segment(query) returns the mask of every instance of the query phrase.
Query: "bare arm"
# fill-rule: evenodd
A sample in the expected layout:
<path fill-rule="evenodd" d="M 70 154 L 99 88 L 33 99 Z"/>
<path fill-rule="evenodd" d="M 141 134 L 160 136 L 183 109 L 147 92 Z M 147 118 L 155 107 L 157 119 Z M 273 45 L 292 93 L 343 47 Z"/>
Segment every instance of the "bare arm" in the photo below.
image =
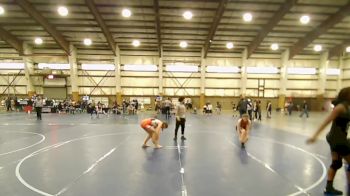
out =
<path fill-rule="evenodd" d="M 241 119 L 239 119 L 236 126 L 236 129 L 239 133 L 241 130 L 241 125 L 240 127 Z"/>
<path fill-rule="evenodd" d="M 251 125 L 251 121 L 249 120 L 247 121 L 249 122 L 246 128 L 247 133 L 249 134 Z"/>
<path fill-rule="evenodd" d="M 158 122 L 157 123 L 157 127 L 155 128 L 155 132 L 159 135 L 162 128 L 163 123 L 164 122 L 160 121 Z"/>
<path fill-rule="evenodd" d="M 331 122 L 340 114 L 346 111 L 344 105 L 340 104 L 338 105 L 337 105 L 331 113 L 324 121 L 314 134 L 312 137 L 307 140 L 307 143 L 314 143 L 319 135 L 320 134 L 321 134 L 327 125 Z"/>

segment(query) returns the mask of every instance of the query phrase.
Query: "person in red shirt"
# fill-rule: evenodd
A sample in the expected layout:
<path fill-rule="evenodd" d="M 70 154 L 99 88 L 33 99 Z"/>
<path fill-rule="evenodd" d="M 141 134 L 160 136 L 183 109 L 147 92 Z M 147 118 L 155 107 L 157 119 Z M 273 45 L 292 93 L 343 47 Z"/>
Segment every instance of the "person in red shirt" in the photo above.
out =
<path fill-rule="evenodd" d="M 155 146 L 155 148 L 160 148 L 163 146 L 159 145 L 160 134 L 162 130 L 168 127 L 168 125 L 167 123 L 157 119 L 153 118 L 148 118 L 143 120 L 142 120 L 140 125 L 148 134 L 148 135 L 144 141 L 143 148 L 149 147 L 147 144 L 147 142 L 151 139 Z"/>
<path fill-rule="evenodd" d="M 241 118 L 239 119 L 237 123 L 236 128 L 237 131 L 239 136 L 239 140 L 241 143 L 241 148 L 245 148 L 245 143 L 248 141 L 251 124 L 251 121 L 249 119 L 249 115 L 247 114 L 243 114 Z"/>

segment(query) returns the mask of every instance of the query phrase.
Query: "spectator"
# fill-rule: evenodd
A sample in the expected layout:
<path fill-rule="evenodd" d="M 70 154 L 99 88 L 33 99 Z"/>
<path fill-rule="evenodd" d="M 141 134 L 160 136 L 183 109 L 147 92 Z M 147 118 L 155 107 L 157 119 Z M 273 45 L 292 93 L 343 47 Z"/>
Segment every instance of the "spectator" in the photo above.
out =
<path fill-rule="evenodd" d="M 309 117 L 309 113 L 308 112 L 309 108 L 307 103 L 306 100 L 304 100 L 302 108 L 302 112 L 299 117 L 303 117 L 304 114 L 306 114 L 307 119 Z"/>
<path fill-rule="evenodd" d="M 35 100 L 34 105 L 35 108 L 37 113 L 37 118 L 38 120 L 42 120 L 42 117 L 41 112 L 42 114 L 43 101 L 39 95 Z"/>
<path fill-rule="evenodd" d="M 10 97 L 8 97 L 5 102 L 6 107 L 8 112 L 11 111 L 12 111 L 11 105 L 11 101 Z"/>
<path fill-rule="evenodd" d="M 246 102 L 245 98 L 241 98 L 241 99 L 238 104 L 238 108 L 240 115 L 241 118 L 243 114 L 247 113 L 247 100 Z"/>

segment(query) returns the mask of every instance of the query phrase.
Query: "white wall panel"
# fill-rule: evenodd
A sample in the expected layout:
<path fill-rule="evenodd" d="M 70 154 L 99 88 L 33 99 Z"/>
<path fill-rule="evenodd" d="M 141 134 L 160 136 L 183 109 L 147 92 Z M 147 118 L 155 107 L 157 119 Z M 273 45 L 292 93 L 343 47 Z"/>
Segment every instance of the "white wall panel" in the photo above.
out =
<path fill-rule="evenodd" d="M 68 63 L 68 57 L 63 52 L 62 56 L 52 56 L 48 57 L 40 56 L 36 56 L 32 57 L 33 61 L 37 63 Z M 47 52 L 42 52 L 45 53 Z"/>
<path fill-rule="evenodd" d="M 31 76 L 32 80 L 34 85 L 43 85 L 43 77 L 41 76 L 33 76 L 35 77 Z"/>
<path fill-rule="evenodd" d="M 247 78 L 250 79 L 254 78 L 258 79 L 262 78 L 260 79 L 267 78 L 280 78 L 280 74 L 247 74 Z"/>
<path fill-rule="evenodd" d="M 350 59 L 347 59 L 343 61 L 343 67 L 346 68 L 350 68 Z"/>
<path fill-rule="evenodd" d="M 327 90 L 326 89 L 325 94 L 324 96 L 328 98 L 335 98 L 337 96 L 338 92 L 337 91 L 333 91 Z"/>
<path fill-rule="evenodd" d="M 188 87 L 200 87 L 200 78 L 193 78 L 189 79 L 183 78 L 163 78 L 163 84 L 164 88 L 169 87 L 181 87 L 179 86 Z"/>
<path fill-rule="evenodd" d="M 0 86 L 0 93 L 5 93 L 2 95 L 7 95 L 9 93 L 10 95 L 19 94 L 27 94 L 27 90 L 26 86 L 12 86 L 8 88 L 6 87 L 8 86 Z"/>
<path fill-rule="evenodd" d="M 345 69 L 347 70 L 343 70 L 343 79 L 347 79 L 350 78 L 350 69 Z"/>
<path fill-rule="evenodd" d="M 318 87 L 318 81 L 314 80 L 306 81 L 308 80 L 288 80 L 287 85 L 287 90 L 290 89 L 306 89 L 304 88 L 311 89 L 317 89 Z"/>
<path fill-rule="evenodd" d="M 320 60 L 291 60 L 289 64 L 289 67 L 316 67 L 318 68 L 320 64 Z"/>
<path fill-rule="evenodd" d="M 79 94 L 86 95 L 116 95 L 115 88 L 99 87 L 93 88 L 95 87 L 80 87 L 79 90 Z M 71 90 L 68 90 L 68 93 L 71 94 Z"/>
<path fill-rule="evenodd" d="M 317 90 L 287 90 L 287 93 L 286 93 L 288 97 L 315 97 L 317 94 Z"/>
<path fill-rule="evenodd" d="M 6 85 L 10 83 L 12 81 L 6 76 L 0 76 L 0 84 L 2 85 Z"/>
<path fill-rule="evenodd" d="M 131 51 L 121 50 L 120 53 L 121 57 L 126 56 L 134 56 L 132 57 L 137 58 L 141 55 L 144 56 L 157 56 L 159 55 L 158 51 L 142 51 L 140 54 L 140 51 Z"/>
<path fill-rule="evenodd" d="M 217 66 L 241 66 L 242 62 L 243 61 L 239 58 L 207 58 L 206 61 L 206 65 Z"/>
<path fill-rule="evenodd" d="M 207 88 L 209 89 L 205 89 L 205 95 L 208 96 L 238 96 L 240 95 L 240 91 L 239 89 L 235 90 L 237 89 L 211 89 Z"/>
<path fill-rule="evenodd" d="M 44 86 L 65 86 L 66 84 L 66 82 L 65 78 L 61 78 L 47 79 L 45 77 L 44 82 Z"/>
<path fill-rule="evenodd" d="M 115 86 L 115 78 L 113 77 L 80 77 L 78 78 L 79 82 L 79 85 L 82 86 L 95 86 L 100 82 L 99 86 Z M 70 84 L 70 81 L 67 83 Z"/>
<path fill-rule="evenodd" d="M 265 54 L 253 53 L 251 56 L 252 59 L 255 59 L 253 58 L 258 59 L 279 59 L 281 58 L 281 54 Z"/>
<path fill-rule="evenodd" d="M 332 81 L 328 80 L 326 82 L 326 89 L 337 89 L 337 81 L 333 81 L 332 79 Z"/>
<path fill-rule="evenodd" d="M 205 95 L 208 96 L 224 96 L 225 94 L 225 90 L 223 89 L 205 89 Z"/>
<path fill-rule="evenodd" d="M 235 74 L 237 73 L 206 73 L 205 76 L 207 78 L 213 77 L 218 78 L 239 78 L 239 79 L 241 78 L 241 74 L 239 73 Z"/>
<path fill-rule="evenodd" d="M 121 76 L 140 76 L 140 77 L 142 76 L 151 77 L 149 76 L 154 77 L 158 77 L 159 73 L 157 72 L 132 72 L 122 71 L 121 74 Z"/>
<path fill-rule="evenodd" d="M 240 86 L 241 80 L 237 79 L 206 79 L 205 82 L 205 87 L 208 88 L 214 87 L 219 88 L 240 88 Z"/>
<path fill-rule="evenodd" d="M 339 68 L 339 61 L 337 60 L 330 60 L 329 63 L 328 68 Z"/>
<path fill-rule="evenodd" d="M 275 90 L 267 89 L 265 90 L 264 91 L 264 97 L 278 97 L 279 93 L 279 90 Z"/>
<path fill-rule="evenodd" d="M 258 79 L 248 79 L 247 82 L 247 88 L 258 88 Z"/>
<path fill-rule="evenodd" d="M 347 87 L 349 87 L 350 85 L 350 80 L 344 80 L 342 83 L 342 88 Z"/>
<path fill-rule="evenodd" d="M 23 76 L 18 76 L 13 83 L 15 85 L 27 85 L 27 81 L 25 77 Z M 10 83 L 12 81 L 11 79 Z"/>
<path fill-rule="evenodd" d="M 138 57 L 132 56 L 121 56 L 120 61 L 121 59 L 121 64 L 134 64 L 145 65 L 149 64 L 158 65 L 158 59 L 160 59 L 156 56 L 136 56 Z"/>
<path fill-rule="evenodd" d="M 327 80 L 337 80 L 339 76 L 332 75 L 328 75 L 326 76 Z"/>
<path fill-rule="evenodd" d="M 180 77 L 187 77 L 185 78 L 194 77 L 199 77 L 202 75 L 198 72 L 199 73 L 192 73 L 176 72 L 168 72 L 164 71 L 163 74 L 164 77 L 175 77 L 173 78 Z"/>
<path fill-rule="evenodd" d="M 121 78 L 121 84 L 122 88 L 124 86 L 143 87 L 157 87 L 159 86 L 158 81 L 158 79 L 146 78 L 136 78 L 129 77 L 125 78 Z"/>
<path fill-rule="evenodd" d="M 12 82 L 12 84 L 20 84 L 18 85 L 22 84 L 25 85 L 27 84 L 25 80 L 25 77 L 23 76 L 16 76 L 18 77 L 10 75 L 9 76 L 5 75 L 1 75 L 3 76 L 0 76 L 0 84 L 2 85 L 6 85 Z"/>
<path fill-rule="evenodd" d="M 289 80 L 292 79 L 309 80 L 316 80 L 318 79 L 318 75 L 316 74 L 314 75 L 288 75 L 287 77 Z"/>
<path fill-rule="evenodd" d="M 123 88 L 122 90 L 122 94 L 125 95 L 136 95 L 140 96 L 145 95 L 158 95 L 159 93 L 158 88 Z"/>
<path fill-rule="evenodd" d="M 200 64 L 201 60 L 200 55 L 196 57 L 197 56 L 186 56 L 188 55 L 181 56 L 183 55 L 177 56 L 166 56 L 164 53 L 163 62 L 164 65 L 178 62 L 189 63 L 195 63 Z M 189 55 L 191 55 L 190 53 Z"/>
<path fill-rule="evenodd" d="M 225 89 L 225 96 L 240 96 L 241 92 L 240 93 L 240 89 Z"/>
<path fill-rule="evenodd" d="M 234 58 L 241 59 L 241 54 L 237 53 L 219 53 L 211 52 L 209 53 L 208 54 L 207 59 L 212 58 Z"/>
<path fill-rule="evenodd" d="M 279 90 L 280 86 L 280 81 L 278 80 L 265 80 L 265 88 L 278 88 Z"/>
<path fill-rule="evenodd" d="M 113 76 L 115 75 L 115 71 L 92 71 L 80 70 L 79 69 L 78 74 L 84 76 L 90 76 L 88 75 L 95 76 L 105 76 L 105 75 L 109 76 Z"/>
<path fill-rule="evenodd" d="M 12 75 L 16 75 L 20 73 L 23 74 L 26 72 L 23 70 L 6 70 L 0 69 L 0 74 Z"/>
<path fill-rule="evenodd" d="M 249 97 L 247 98 L 252 97 L 257 97 L 258 95 L 258 90 L 256 89 L 247 89 L 246 92 L 246 97 Z"/>
<path fill-rule="evenodd" d="M 114 56 L 112 55 L 90 55 L 92 54 L 87 55 L 79 54 L 81 55 L 77 55 L 77 59 L 89 59 L 89 61 L 93 61 L 96 62 L 100 60 L 104 61 L 113 62 L 114 60 Z M 81 61 L 80 63 L 82 63 Z"/>
<path fill-rule="evenodd" d="M 247 66 L 252 67 L 281 67 L 281 63 L 280 59 L 249 59 L 246 61 L 247 65 Z"/>
<path fill-rule="evenodd" d="M 167 95 L 173 96 L 175 92 L 175 89 L 171 88 L 165 88 L 163 89 L 166 96 Z"/>
<path fill-rule="evenodd" d="M 195 57 L 200 60 L 201 54 L 200 52 L 170 52 L 164 51 L 162 55 L 168 59 L 184 58 L 185 57 Z"/>
<path fill-rule="evenodd" d="M 164 88 L 165 94 L 165 95 L 172 96 L 199 96 L 200 94 L 200 89 L 194 88 L 177 89 L 175 88 Z"/>

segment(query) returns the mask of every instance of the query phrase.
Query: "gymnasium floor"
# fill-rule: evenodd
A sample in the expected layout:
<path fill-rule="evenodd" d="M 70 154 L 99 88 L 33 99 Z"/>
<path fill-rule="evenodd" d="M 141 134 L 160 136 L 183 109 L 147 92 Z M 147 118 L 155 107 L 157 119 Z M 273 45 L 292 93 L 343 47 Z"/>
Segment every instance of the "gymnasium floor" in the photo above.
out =
<path fill-rule="evenodd" d="M 326 170 L 329 164 L 329 149 L 324 139 L 311 146 L 305 144 L 306 136 L 313 132 L 327 113 L 311 113 L 310 118 L 299 118 L 296 113 L 290 117 L 275 113 L 272 119 L 263 119 L 262 123 L 254 123 L 250 139 L 245 150 L 240 149 L 233 126 L 236 120 L 229 114 L 206 116 L 189 114 L 187 118 L 186 141 L 173 142 L 174 119 L 169 120 L 170 126 L 161 136 L 161 144 L 165 147 L 159 150 L 140 148 L 146 133 L 138 125 L 142 118 L 151 116 L 151 114 L 141 114 L 137 116 L 102 116 L 98 119 L 92 119 L 86 114 L 69 115 L 43 114 L 43 121 L 37 121 L 35 115 L 13 113 L 0 115 L 0 195 L 13 196 L 59 195 L 72 196 L 120 195 L 125 196 L 219 196 L 246 195 L 250 196 L 295 195 L 322 195 L 325 180 Z M 341 170 L 335 181 L 335 187 L 345 190 L 345 171 Z"/>

